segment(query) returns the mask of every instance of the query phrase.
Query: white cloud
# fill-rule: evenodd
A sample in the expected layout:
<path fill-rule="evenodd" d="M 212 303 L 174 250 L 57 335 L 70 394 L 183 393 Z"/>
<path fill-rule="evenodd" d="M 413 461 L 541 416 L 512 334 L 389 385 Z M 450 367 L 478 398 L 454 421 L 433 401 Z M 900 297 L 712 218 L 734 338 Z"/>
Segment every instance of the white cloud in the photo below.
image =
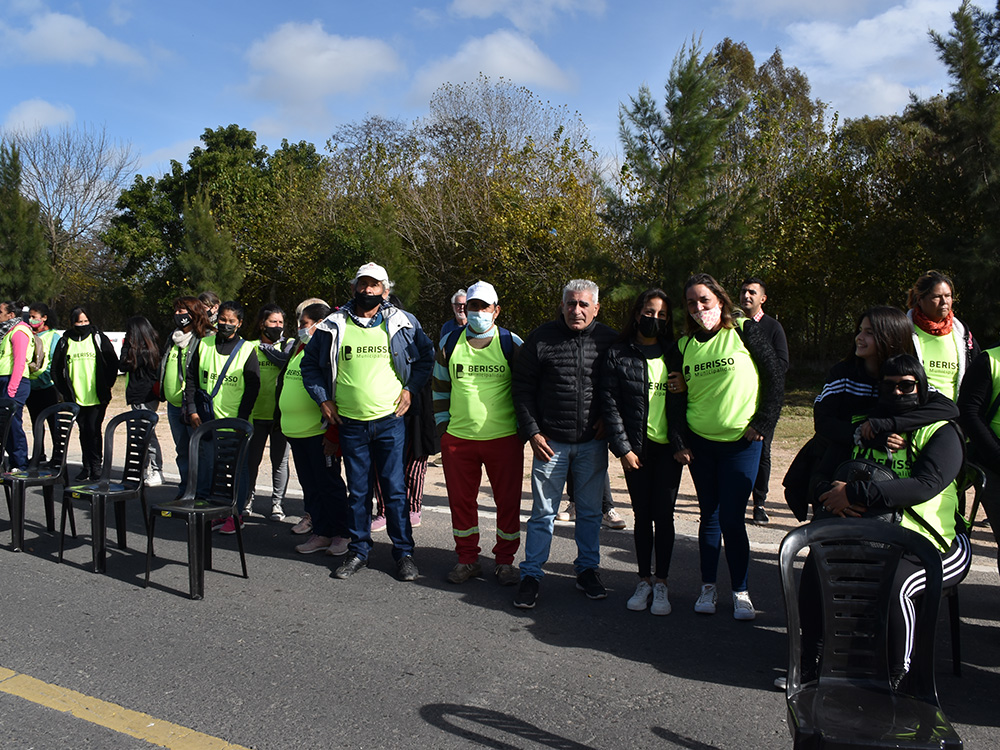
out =
<path fill-rule="evenodd" d="M 901 111 L 908 101 L 908 90 L 940 89 L 946 76 L 927 35 L 930 29 L 946 33 L 951 26 L 950 14 L 956 9 L 953 0 L 906 0 L 877 15 L 848 24 L 823 21 L 790 24 L 786 30 L 792 41 L 783 51 L 785 63 L 803 69 L 821 98 L 831 101 L 834 108 L 849 116 L 888 114 Z"/>
<path fill-rule="evenodd" d="M 486 19 L 496 15 L 504 17 L 520 30 L 527 32 L 547 29 L 560 14 L 570 14 L 585 13 L 596 16 L 603 14 L 606 4 L 604 0 L 452 0 L 450 12 L 457 16 L 467 18 Z"/>
<path fill-rule="evenodd" d="M 854 17 L 866 11 L 870 4 L 887 4 L 882 0 L 835 0 L 831 2 L 827 0 L 753 0 L 722 0 L 714 13 L 745 19 L 761 20 L 818 19 L 844 19 Z"/>
<path fill-rule="evenodd" d="M 565 91 L 572 87 L 573 81 L 527 37 L 511 31 L 501 30 L 482 38 L 477 38 L 466 42 L 452 57 L 433 62 L 418 71 L 411 96 L 416 101 L 426 102 L 430 95 L 443 84 L 474 80 L 480 73 L 490 77 L 503 77 L 519 84 Z"/>
<path fill-rule="evenodd" d="M 129 46 L 111 38 L 79 18 L 61 13 L 43 12 L 31 16 L 27 28 L 17 28 L 0 21 L 0 46 L 5 56 L 20 61 L 51 63 L 78 63 L 93 65 L 99 62 L 109 62 L 130 65 L 143 64 L 143 58 Z"/>
<path fill-rule="evenodd" d="M 249 81 L 249 89 L 258 98 L 279 103 L 284 108 L 307 112 L 322 111 L 324 98 L 335 94 L 356 93 L 366 90 L 379 77 L 399 72 L 403 66 L 395 51 L 384 41 L 368 38 L 347 38 L 327 33 L 318 19 L 309 24 L 286 22 L 265 38 L 254 42 L 245 55 L 252 71 Z"/>
<path fill-rule="evenodd" d="M 132 17 L 132 4 L 131 0 L 112 0 L 109 5 L 108 10 L 108 15 L 114 24 L 120 26 L 126 24 Z"/>
<path fill-rule="evenodd" d="M 69 124 L 75 120 L 75 113 L 72 107 L 65 105 L 55 105 L 41 99 L 31 99 L 19 103 L 9 110 L 3 126 L 5 130 L 25 130 L 30 131 Z"/>
<path fill-rule="evenodd" d="M 204 145 L 199 138 L 193 138 L 180 141 L 155 150 L 141 157 L 140 171 L 147 176 L 161 176 L 170 171 L 170 160 L 176 160 L 182 164 L 186 163 L 194 147 Z"/>

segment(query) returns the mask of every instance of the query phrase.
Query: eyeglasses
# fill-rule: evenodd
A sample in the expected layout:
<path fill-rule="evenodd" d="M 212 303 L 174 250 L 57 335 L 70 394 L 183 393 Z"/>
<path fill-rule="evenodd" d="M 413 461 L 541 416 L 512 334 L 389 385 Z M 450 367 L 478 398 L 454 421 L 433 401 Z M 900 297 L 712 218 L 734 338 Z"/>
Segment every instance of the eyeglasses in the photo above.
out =
<path fill-rule="evenodd" d="M 898 391 L 900 394 L 911 394 L 915 392 L 917 388 L 917 381 L 908 379 L 899 381 L 884 380 L 880 384 L 881 391 L 886 395 L 890 395 Z"/>

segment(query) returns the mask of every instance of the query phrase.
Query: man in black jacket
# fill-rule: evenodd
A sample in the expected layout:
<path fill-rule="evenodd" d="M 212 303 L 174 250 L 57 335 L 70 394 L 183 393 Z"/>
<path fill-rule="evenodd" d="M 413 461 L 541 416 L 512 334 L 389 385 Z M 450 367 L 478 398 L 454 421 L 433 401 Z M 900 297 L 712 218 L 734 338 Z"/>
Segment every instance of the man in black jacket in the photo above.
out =
<path fill-rule="evenodd" d="M 574 563 L 578 587 L 591 599 L 604 599 L 607 594 L 598 574 L 602 496 L 607 468 L 608 452 L 597 394 L 597 382 L 602 357 L 617 335 L 614 330 L 594 320 L 599 312 L 599 289 L 592 281 L 576 279 L 564 286 L 560 317 L 537 328 L 528 337 L 515 364 L 512 388 L 520 437 L 530 443 L 533 452 L 532 481 L 533 508 L 526 532 L 524 562 L 520 564 L 521 583 L 513 605 L 527 610 L 535 606 L 543 566 L 549 555 L 555 516 L 568 474 L 573 473 L 577 514 L 575 532 L 578 554 Z"/>
<path fill-rule="evenodd" d="M 747 317 L 757 322 L 760 329 L 765 335 L 783 365 L 783 372 L 787 373 L 789 365 L 789 357 L 786 336 L 781 324 L 774 318 L 764 313 L 762 306 L 767 299 L 765 283 L 760 278 L 750 277 L 742 283 L 740 295 L 740 306 Z M 767 435 L 763 442 L 758 472 L 753 490 L 753 524 L 765 525 L 770 522 L 764 506 L 768 492 L 771 463 L 770 453 L 772 437 Z"/>

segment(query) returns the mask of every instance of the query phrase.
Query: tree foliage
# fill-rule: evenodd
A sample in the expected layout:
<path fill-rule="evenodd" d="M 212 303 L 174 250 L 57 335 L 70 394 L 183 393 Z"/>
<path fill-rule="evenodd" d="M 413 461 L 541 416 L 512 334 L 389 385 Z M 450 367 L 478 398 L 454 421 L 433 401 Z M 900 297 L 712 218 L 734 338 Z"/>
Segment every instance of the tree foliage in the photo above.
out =
<path fill-rule="evenodd" d="M 38 204 L 22 195 L 22 174 L 19 149 L 16 145 L 0 141 L 0 299 L 31 302 L 49 299 L 53 284 L 53 274 L 47 255 L 47 251 Z"/>

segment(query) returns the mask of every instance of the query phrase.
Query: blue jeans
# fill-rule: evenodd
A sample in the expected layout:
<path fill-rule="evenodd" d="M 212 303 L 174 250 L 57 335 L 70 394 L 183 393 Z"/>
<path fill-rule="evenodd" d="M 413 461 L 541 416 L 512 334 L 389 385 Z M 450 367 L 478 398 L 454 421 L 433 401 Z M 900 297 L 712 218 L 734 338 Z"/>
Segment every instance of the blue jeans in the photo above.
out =
<path fill-rule="evenodd" d="M 589 569 L 597 569 L 600 563 L 599 536 L 602 517 L 602 502 L 608 463 L 607 440 L 596 440 L 575 444 L 549 440 L 548 444 L 555 453 L 546 463 L 534 458 L 531 475 L 533 504 L 531 516 L 526 526 L 525 559 L 520 565 L 521 576 L 543 577 L 542 568 L 549 556 L 555 517 L 568 475 L 572 474 L 574 482 L 574 496 L 576 507 L 575 537 L 578 553 L 573 567 L 578 574 Z"/>
<path fill-rule="evenodd" d="M 404 418 L 391 415 L 366 422 L 343 417 L 339 432 L 350 503 L 349 529 L 351 538 L 349 550 L 366 561 L 372 548 L 371 528 L 372 498 L 373 494 L 372 477 L 377 474 L 385 505 L 386 528 L 393 545 L 393 559 L 398 560 L 413 553 L 414 544 L 407 503 L 404 468 L 405 428 Z"/>
<path fill-rule="evenodd" d="M 305 438 L 287 438 L 299 480 L 303 491 L 305 511 L 309 513 L 313 526 L 313 533 L 327 537 L 347 537 L 349 533 L 349 506 L 346 488 L 340 473 L 340 461 L 334 456 L 325 456 L 323 448 L 323 435 Z"/>
<path fill-rule="evenodd" d="M 22 377 L 14 397 L 12 400 L 15 406 L 12 416 L 8 440 L 7 453 L 11 458 L 12 464 L 11 468 L 25 469 L 28 464 L 28 449 L 26 437 L 23 427 L 23 409 L 30 392 L 30 380 L 26 377 Z M 8 398 L 7 391 L 10 376 L 0 376 L 0 398 L 5 400 Z"/>
<path fill-rule="evenodd" d="M 746 510 L 758 471 L 762 442 L 742 439 L 732 442 L 711 441 L 691 433 L 689 446 L 694 456 L 689 468 L 696 489 L 700 510 L 699 543 L 702 583 L 716 584 L 721 544 L 724 539 L 732 589 L 735 592 L 747 590 L 750 550 L 745 521 Z"/>
<path fill-rule="evenodd" d="M 180 477 L 177 496 L 179 497 L 186 491 L 189 465 L 189 441 L 194 429 L 183 421 L 181 408 L 167 402 L 167 411 L 168 421 L 176 452 L 176 463 Z M 211 486 L 212 463 L 210 450 L 202 450 L 199 456 L 199 473 L 197 487 L 198 494 L 203 496 L 208 493 Z"/>

